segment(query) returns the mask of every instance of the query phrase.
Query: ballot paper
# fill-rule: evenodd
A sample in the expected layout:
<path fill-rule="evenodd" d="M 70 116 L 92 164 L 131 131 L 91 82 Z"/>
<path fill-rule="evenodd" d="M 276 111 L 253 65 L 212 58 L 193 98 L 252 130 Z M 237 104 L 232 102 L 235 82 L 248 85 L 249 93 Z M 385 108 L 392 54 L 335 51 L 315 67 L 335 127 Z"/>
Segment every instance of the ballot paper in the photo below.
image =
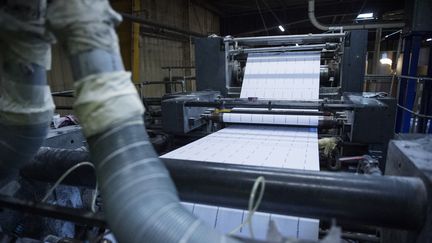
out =
<path fill-rule="evenodd" d="M 280 125 L 287 125 L 310 126 L 318 126 L 318 120 L 321 116 L 297 115 L 282 115 L 260 114 L 254 114 L 232 113 L 223 113 L 223 122 L 229 123 L 244 124 L 257 124 Z"/>
<path fill-rule="evenodd" d="M 318 117 L 283 115 L 236 114 L 232 113 L 222 118 L 250 124 L 273 124 L 272 126 L 235 124 L 162 156 L 162 158 L 247 165 L 319 171 L 318 140 L 317 129 Z M 247 60 L 246 70 L 241 93 L 241 98 L 256 97 L 264 99 L 289 100 L 317 100 L 319 96 L 319 84 L 320 54 L 315 52 L 298 52 L 296 53 L 284 53 L 250 54 Z M 281 234 L 286 237 L 311 240 L 318 240 L 319 221 L 315 219 L 309 219 L 257 212 L 253 217 L 252 224 L 256 239 L 265 240 L 270 220 L 274 221 Z M 222 233 L 228 233 L 242 223 L 247 217 L 248 211 L 198 204 L 183 203 L 183 205 L 195 215 Z M 250 234 L 248 227 L 243 227 L 236 235 L 249 238 Z M 296 125 L 307 125 L 311 127 L 297 126 L 276 126 L 285 124 Z"/>
<path fill-rule="evenodd" d="M 306 100 L 311 101 L 319 99 L 320 56 L 319 52 L 297 52 L 293 53 L 268 53 L 250 54 L 248 58 L 240 98 L 246 98 L 255 97 L 260 99 L 277 100 L 295 100 L 302 101 Z M 296 115 L 285 115 L 253 114 L 223 113 L 223 121 L 227 123 L 260 124 L 287 125 L 310 126 L 317 126 L 320 116 Z"/>
<path fill-rule="evenodd" d="M 319 94 L 320 60 L 320 52 L 293 52 L 289 53 L 269 53 L 249 54 L 246 66 L 240 98 L 257 97 L 261 99 L 284 100 L 319 100 Z"/>

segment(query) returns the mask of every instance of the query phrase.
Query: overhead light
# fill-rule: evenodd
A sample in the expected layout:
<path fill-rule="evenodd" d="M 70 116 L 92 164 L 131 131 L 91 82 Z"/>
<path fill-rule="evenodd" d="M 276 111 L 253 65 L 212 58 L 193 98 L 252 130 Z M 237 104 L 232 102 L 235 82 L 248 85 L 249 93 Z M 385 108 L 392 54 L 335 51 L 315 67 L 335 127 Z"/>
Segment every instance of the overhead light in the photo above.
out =
<path fill-rule="evenodd" d="M 374 19 L 374 13 L 361 13 L 363 14 L 359 14 L 356 19 L 357 20 L 369 20 Z"/>
<path fill-rule="evenodd" d="M 388 59 L 387 53 L 383 53 L 381 59 L 380 58 L 380 63 L 384 65 L 392 65 L 392 61 L 389 57 Z"/>
<path fill-rule="evenodd" d="M 425 39 L 427 40 L 425 41 L 429 42 L 432 41 L 432 38 Z"/>
<path fill-rule="evenodd" d="M 279 25 L 278 28 L 279 28 L 281 32 L 285 32 L 285 28 L 281 25 Z"/>

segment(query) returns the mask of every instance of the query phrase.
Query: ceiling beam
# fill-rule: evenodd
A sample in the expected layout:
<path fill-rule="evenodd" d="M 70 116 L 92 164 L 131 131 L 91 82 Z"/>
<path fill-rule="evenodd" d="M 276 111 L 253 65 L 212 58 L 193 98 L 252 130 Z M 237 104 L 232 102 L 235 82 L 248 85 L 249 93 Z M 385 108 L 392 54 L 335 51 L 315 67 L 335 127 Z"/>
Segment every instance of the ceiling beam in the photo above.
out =
<path fill-rule="evenodd" d="M 222 16 L 223 14 L 223 12 L 212 3 L 206 0 L 205 1 L 201 0 L 191 0 L 191 4 L 192 3 L 195 5 L 205 9 L 219 16 Z"/>

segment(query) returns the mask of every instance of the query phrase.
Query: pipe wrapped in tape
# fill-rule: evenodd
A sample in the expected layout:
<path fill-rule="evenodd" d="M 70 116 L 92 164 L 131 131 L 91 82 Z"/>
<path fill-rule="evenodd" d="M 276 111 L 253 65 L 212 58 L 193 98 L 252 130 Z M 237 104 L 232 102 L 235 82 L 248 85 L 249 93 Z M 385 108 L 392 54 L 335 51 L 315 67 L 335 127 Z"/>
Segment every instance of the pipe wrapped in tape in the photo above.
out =
<path fill-rule="evenodd" d="M 119 53 L 118 37 L 115 31 L 114 26 L 118 25 L 122 20 L 121 15 L 114 11 L 110 5 L 108 0 L 76 0 L 70 1 L 54 0 L 48 5 L 47 16 L 47 21 L 50 26 L 61 39 L 65 41 L 67 51 L 71 55 L 75 55 L 86 51 L 90 51 L 94 49 L 102 49 Z"/>
<path fill-rule="evenodd" d="M 123 122 L 128 117 L 142 116 L 145 111 L 137 92 L 131 81 L 131 73 L 123 71 L 105 73 L 90 75 L 76 82 L 75 87 L 77 98 L 74 107 L 82 125 L 84 134 L 88 137 L 101 133 L 111 128 L 116 124 Z"/>
<path fill-rule="evenodd" d="M 27 125 L 40 124 L 48 122 L 51 120 L 54 108 L 55 108 L 49 86 L 45 85 L 32 85 L 19 83 L 6 80 L 3 80 L 1 84 L 0 97 L 0 122 L 4 124 L 23 125 Z"/>

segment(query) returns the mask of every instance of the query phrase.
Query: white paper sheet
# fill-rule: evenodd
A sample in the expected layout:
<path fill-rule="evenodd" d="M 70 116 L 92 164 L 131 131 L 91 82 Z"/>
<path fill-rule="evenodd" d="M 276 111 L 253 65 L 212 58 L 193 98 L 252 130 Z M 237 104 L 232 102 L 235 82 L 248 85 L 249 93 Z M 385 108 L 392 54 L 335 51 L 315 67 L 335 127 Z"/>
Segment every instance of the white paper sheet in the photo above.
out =
<path fill-rule="evenodd" d="M 311 126 L 318 126 L 318 122 L 319 116 L 310 116 L 302 115 L 304 116 L 294 115 L 283 115 L 261 114 L 254 114 L 232 113 L 223 113 L 223 122 L 227 123 L 248 124 L 257 124 L 280 125 L 288 125 Z"/>
<path fill-rule="evenodd" d="M 320 53 L 316 52 L 299 52 L 295 53 L 270 53 L 250 54 L 248 58 L 240 98 L 257 97 L 261 99 L 286 100 L 319 100 L 319 94 L 320 58 Z M 320 117 L 316 116 L 296 115 L 279 115 L 255 114 L 223 113 L 223 121 L 227 123 L 260 124 L 292 125 L 309 126 L 317 126 Z"/>
<path fill-rule="evenodd" d="M 319 170 L 317 128 L 255 125 L 233 125 L 162 156 L 164 158 L 262 166 L 308 170 Z M 319 96 L 319 53 L 308 53 L 256 54 L 249 55 L 246 68 L 241 95 L 242 98 L 257 97 L 264 99 L 293 100 L 317 100 Z M 318 238 L 319 220 L 263 213 L 258 212 L 253 218 L 252 224 L 256 238 L 262 240 L 266 239 L 269 221 L 273 220 L 282 234 L 287 237 L 315 240 Z M 248 211 L 203 205 L 184 203 L 187 209 L 222 233 L 228 233 L 242 222 L 246 217 Z M 318 117 L 238 114 L 229 114 L 222 119 L 247 123 L 275 124 L 284 125 L 308 125 L 315 126 L 318 122 Z M 249 237 L 249 229 L 245 226 L 236 235 Z"/>
<path fill-rule="evenodd" d="M 316 128 L 265 126 L 233 125 L 187 145 L 167 154 L 161 157 L 175 159 L 238 164 L 312 170 L 319 170 L 318 145 Z M 253 217 L 254 230 L 257 239 L 265 240 L 269 220 L 273 219 L 281 232 L 284 236 L 305 239 L 317 239 L 318 233 L 319 221 L 288 216 L 260 213 Z M 246 218 L 247 211 L 195 204 L 194 214 L 222 233 L 228 233 L 238 225 Z M 243 228 L 236 235 L 249 237 L 248 228 Z"/>
<path fill-rule="evenodd" d="M 288 100 L 317 100 L 319 96 L 320 57 L 320 52 L 294 52 L 289 53 L 269 53 L 249 54 L 248 58 L 240 98 L 256 97 L 263 99 Z"/>

